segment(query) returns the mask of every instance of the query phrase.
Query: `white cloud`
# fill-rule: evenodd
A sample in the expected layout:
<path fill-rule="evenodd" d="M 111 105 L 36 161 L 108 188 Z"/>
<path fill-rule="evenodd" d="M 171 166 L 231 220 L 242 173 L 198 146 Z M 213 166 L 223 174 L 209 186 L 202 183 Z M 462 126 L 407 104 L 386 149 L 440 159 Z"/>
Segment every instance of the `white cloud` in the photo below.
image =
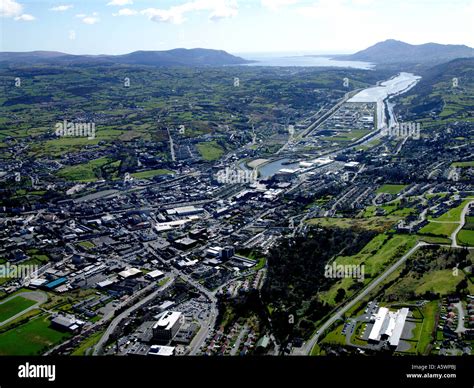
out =
<path fill-rule="evenodd" d="M 97 17 L 93 16 L 88 16 L 82 19 L 83 23 L 91 25 L 98 23 L 101 20 Z"/>
<path fill-rule="evenodd" d="M 138 13 L 138 11 L 127 8 L 123 8 L 118 11 L 118 13 L 114 13 L 111 15 L 116 16 L 130 16 L 137 15 Z"/>
<path fill-rule="evenodd" d="M 171 7 L 167 9 L 149 8 L 142 11 L 141 13 L 147 16 L 151 20 L 157 22 L 167 22 L 175 24 L 181 24 L 186 20 L 185 15 L 189 13 L 203 11 L 209 12 L 209 18 L 212 20 L 235 17 L 238 13 L 238 8 L 236 0 L 195 0 L 184 3 L 180 5 Z"/>
<path fill-rule="evenodd" d="M 61 12 L 66 11 L 74 7 L 72 6 L 74 5 L 58 5 L 60 6 L 56 6 L 49 9 L 52 11 Z"/>
<path fill-rule="evenodd" d="M 16 21 L 32 21 L 36 19 L 33 15 L 29 14 L 23 13 L 23 5 L 13 0 L 0 0 L 0 17 L 12 18 Z"/>
<path fill-rule="evenodd" d="M 109 6 L 122 6 L 134 4 L 132 0 L 113 0 L 106 4 Z"/>
<path fill-rule="evenodd" d="M 14 20 L 19 21 L 34 21 L 36 19 L 33 15 L 27 14 L 22 14 L 14 18 Z"/>
<path fill-rule="evenodd" d="M 17 17 L 21 14 L 23 10 L 23 6 L 17 2 L 13 0 L 0 0 L 0 16 L 5 17 Z"/>
<path fill-rule="evenodd" d="M 83 23 L 91 25 L 98 23 L 100 20 L 101 19 L 97 16 L 100 15 L 96 12 L 93 12 L 92 15 L 80 14 L 76 14 L 76 17 L 81 19 Z"/>
<path fill-rule="evenodd" d="M 230 18 L 237 16 L 238 12 L 237 5 L 235 2 L 227 2 L 229 3 L 222 2 L 222 4 L 218 5 L 211 13 L 209 17 L 210 17 L 211 20 L 216 20 Z"/>

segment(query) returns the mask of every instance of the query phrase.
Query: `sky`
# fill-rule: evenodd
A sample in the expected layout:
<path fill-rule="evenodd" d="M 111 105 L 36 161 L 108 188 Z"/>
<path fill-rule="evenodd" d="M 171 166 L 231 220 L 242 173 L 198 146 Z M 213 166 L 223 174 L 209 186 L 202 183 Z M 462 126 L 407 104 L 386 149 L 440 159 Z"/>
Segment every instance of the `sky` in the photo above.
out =
<path fill-rule="evenodd" d="M 395 39 L 414 44 L 433 42 L 447 44 L 463 44 L 474 47 L 474 0 L 229 0 L 67 0 L 63 1 L 17 0 L 0 0 L 0 51 L 29 51 L 38 50 L 59 51 L 74 54 L 122 54 L 138 50 L 165 50 L 179 47 L 190 48 L 198 47 L 225 50 L 233 54 L 277 52 L 332 54 L 355 52 L 383 40 Z"/>

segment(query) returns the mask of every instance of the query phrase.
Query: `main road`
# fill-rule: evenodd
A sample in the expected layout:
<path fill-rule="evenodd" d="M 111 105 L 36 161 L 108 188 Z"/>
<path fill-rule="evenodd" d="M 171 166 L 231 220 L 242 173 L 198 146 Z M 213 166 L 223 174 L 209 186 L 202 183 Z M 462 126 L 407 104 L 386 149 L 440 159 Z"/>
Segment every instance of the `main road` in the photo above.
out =
<path fill-rule="evenodd" d="M 474 204 L 474 200 L 469 202 L 468 202 L 463 209 L 460 216 L 460 220 L 459 225 L 453 232 L 450 237 L 452 241 L 452 247 L 458 248 L 460 247 L 457 242 L 457 236 L 464 226 L 466 222 L 466 216 L 468 212 L 471 205 Z"/>
<path fill-rule="evenodd" d="M 155 298 L 162 292 L 172 284 L 174 283 L 174 276 L 169 279 L 167 283 L 136 303 L 131 306 L 114 318 L 94 348 L 93 355 L 97 355 L 102 353 L 103 346 L 106 344 L 110 336 L 115 330 L 118 325 L 127 317 L 134 311 Z M 133 295 L 134 298 L 138 298 L 143 294 L 144 294 L 156 285 L 152 283 L 138 292 L 138 293 Z M 104 316 L 101 320 L 111 319 Z M 130 301 L 129 299 L 124 303 L 129 303 Z"/>

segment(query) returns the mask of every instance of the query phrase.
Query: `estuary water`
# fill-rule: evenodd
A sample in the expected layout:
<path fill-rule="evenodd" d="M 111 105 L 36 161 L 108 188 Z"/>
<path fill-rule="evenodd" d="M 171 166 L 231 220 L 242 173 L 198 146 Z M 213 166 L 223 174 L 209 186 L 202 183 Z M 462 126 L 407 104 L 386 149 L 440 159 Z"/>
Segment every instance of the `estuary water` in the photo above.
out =
<path fill-rule="evenodd" d="M 387 98 L 395 96 L 406 92 L 412 88 L 422 78 L 411 73 L 402 72 L 396 76 L 386 81 L 381 82 L 378 86 L 364 89 L 348 100 L 348 102 L 373 102 L 377 103 L 377 130 L 387 126 L 387 120 L 384 107 Z M 394 123 L 393 104 L 387 102 L 387 106 L 389 113 L 389 126 Z"/>
<path fill-rule="evenodd" d="M 289 163 L 289 159 L 285 158 L 283 159 L 278 160 L 271 162 L 270 162 L 262 166 L 258 169 L 261 177 L 266 179 L 276 174 L 280 170 L 284 168 L 289 169 L 291 169 L 298 168 L 299 164 L 300 163 Z"/>
<path fill-rule="evenodd" d="M 294 55 L 286 55 L 279 53 L 281 54 L 241 54 L 240 56 L 245 59 L 255 61 L 254 63 L 246 64 L 244 66 L 259 66 L 282 67 L 332 67 L 353 68 L 369 70 L 375 66 L 371 63 L 358 61 L 350 61 L 331 59 L 331 56 Z"/>

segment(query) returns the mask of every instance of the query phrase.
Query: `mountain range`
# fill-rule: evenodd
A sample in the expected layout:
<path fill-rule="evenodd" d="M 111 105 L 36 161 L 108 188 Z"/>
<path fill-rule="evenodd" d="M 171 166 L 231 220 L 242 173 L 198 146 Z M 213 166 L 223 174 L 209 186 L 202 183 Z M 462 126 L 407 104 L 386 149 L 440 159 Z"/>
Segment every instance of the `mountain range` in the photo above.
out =
<path fill-rule="evenodd" d="M 368 48 L 351 55 L 337 56 L 338 59 L 351 60 L 370 62 L 377 64 L 382 64 L 403 63 L 436 64 L 446 62 L 458 58 L 465 58 L 474 57 L 474 49 L 464 45 L 446 45 L 434 43 L 429 43 L 417 45 L 410 44 L 400 41 L 390 39 L 376 44 Z"/>
<path fill-rule="evenodd" d="M 140 65 L 163 66 L 212 66 L 235 65 L 245 64 L 250 62 L 221 50 L 203 49 L 199 48 L 193 49 L 185 49 L 179 48 L 177 49 L 162 51 L 137 51 L 122 55 L 73 55 L 59 52 L 51 51 L 13 52 L 0 52 L 0 63 L 9 64 L 58 64 L 62 65 L 73 64 L 88 64 L 92 65 L 99 64 L 123 64 Z"/>
<path fill-rule="evenodd" d="M 138 51 L 121 55 L 74 55 L 52 51 L 10 52 L 0 52 L 0 65 L 17 64 L 98 65 L 116 64 L 163 66 L 190 66 L 194 67 L 207 66 L 239 65 L 253 62 L 230 54 L 222 50 L 202 49 L 203 48 L 187 49 L 180 48 L 164 51 Z M 411 64 L 434 65 L 447 62 L 457 58 L 474 58 L 474 49 L 464 45 L 445 45 L 434 43 L 415 45 L 391 39 L 379 43 L 368 48 L 350 55 L 342 55 L 332 56 L 336 59 L 360 61 L 383 65 L 398 64 Z"/>

